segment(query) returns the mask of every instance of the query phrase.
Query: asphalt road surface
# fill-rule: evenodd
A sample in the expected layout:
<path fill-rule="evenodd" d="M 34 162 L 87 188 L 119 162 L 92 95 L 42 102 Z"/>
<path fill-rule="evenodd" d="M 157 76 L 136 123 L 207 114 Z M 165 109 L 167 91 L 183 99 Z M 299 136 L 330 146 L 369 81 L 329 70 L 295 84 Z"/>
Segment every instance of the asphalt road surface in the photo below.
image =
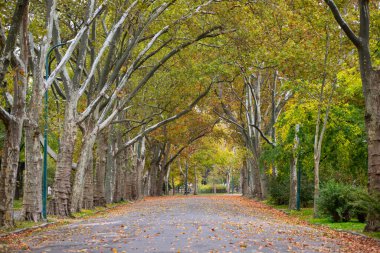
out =
<path fill-rule="evenodd" d="M 106 213 L 102 216 L 43 231 L 26 238 L 22 241 L 30 247 L 30 252 L 140 252 L 281 252 L 334 252 L 351 251 L 343 248 L 347 243 L 346 238 L 340 237 L 338 232 L 334 232 L 291 220 L 287 216 L 260 203 L 237 196 L 218 196 L 190 197 L 175 197 L 149 198 L 145 200 L 119 207 Z"/>

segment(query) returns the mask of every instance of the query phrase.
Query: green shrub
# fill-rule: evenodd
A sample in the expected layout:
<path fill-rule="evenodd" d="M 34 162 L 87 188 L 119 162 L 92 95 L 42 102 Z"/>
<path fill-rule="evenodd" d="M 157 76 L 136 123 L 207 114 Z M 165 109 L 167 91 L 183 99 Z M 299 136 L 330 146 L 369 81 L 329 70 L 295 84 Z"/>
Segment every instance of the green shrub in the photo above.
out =
<path fill-rule="evenodd" d="M 351 217 L 355 214 L 354 202 L 358 199 L 358 191 L 352 186 L 330 181 L 324 185 L 320 192 L 320 196 L 317 203 L 319 208 L 320 213 L 331 217 L 334 222 L 342 222 L 350 221 Z"/>
<path fill-rule="evenodd" d="M 367 191 L 363 189 L 357 189 L 355 196 L 355 199 L 352 204 L 354 212 L 360 222 L 365 222 L 366 219 L 369 212 L 376 213 L 380 213 L 380 195 L 369 195 Z"/>
<path fill-rule="evenodd" d="M 290 181 L 288 176 L 280 176 L 280 175 L 276 177 L 271 177 L 269 183 L 269 189 L 270 201 L 272 204 L 279 205 L 288 205 L 289 201 L 289 197 L 290 191 L 289 181 Z"/>
<path fill-rule="evenodd" d="M 271 177 L 269 183 L 269 187 L 270 203 L 277 205 L 288 205 L 290 193 L 290 182 L 288 173 L 283 175 L 279 175 L 276 177 Z M 301 176 L 301 192 L 300 196 L 301 206 L 305 207 L 309 206 L 312 202 L 313 198 L 313 184 L 305 177 Z"/>
<path fill-rule="evenodd" d="M 212 184 L 209 184 L 205 185 L 200 185 L 198 188 L 198 192 L 201 193 L 214 193 L 214 188 Z M 216 193 L 226 193 L 227 191 L 226 186 L 222 184 L 217 184 L 215 185 L 216 191 Z"/>

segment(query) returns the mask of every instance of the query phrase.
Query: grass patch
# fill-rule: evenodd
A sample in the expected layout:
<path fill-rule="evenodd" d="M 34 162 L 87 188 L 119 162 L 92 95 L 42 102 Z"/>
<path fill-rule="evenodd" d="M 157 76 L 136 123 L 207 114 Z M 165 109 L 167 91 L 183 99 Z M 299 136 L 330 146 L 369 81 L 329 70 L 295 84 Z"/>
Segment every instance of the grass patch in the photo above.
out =
<path fill-rule="evenodd" d="M 22 203 L 23 203 L 22 199 L 17 199 L 19 200 L 14 200 L 14 205 L 13 203 L 14 210 L 18 210 L 22 209 Z"/>
<path fill-rule="evenodd" d="M 107 209 L 115 207 L 129 203 L 127 201 L 123 201 L 121 202 L 108 204 L 104 207 L 96 207 L 93 209 L 82 209 L 81 212 L 77 212 L 72 214 L 74 218 L 86 218 L 94 215 L 100 212 L 107 210 Z"/>
<path fill-rule="evenodd" d="M 312 224 L 323 225 L 335 230 L 341 230 L 354 232 L 363 234 L 370 237 L 380 239 L 380 232 L 363 232 L 364 228 L 366 224 L 364 223 L 360 223 L 357 219 L 353 219 L 349 222 L 334 222 L 330 219 L 326 217 L 316 218 L 313 217 L 313 208 L 303 208 L 299 211 L 295 210 L 288 210 L 286 205 L 275 205 L 271 204 L 267 201 L 264 201 L 264 203 L 273 207 L 276 209 L 284 211 L 291 216 L 296 217 L 302 220 L 304 220 Z"/>
<path fill-rule="evenodd" d="M 41 221 L 39 222 L 28 221 L 15 221 L 15 227 L 11 228 L 8 228 L 0 227 L 0 234 L 7 233 L 21 229 L 28 228 L 40 225 L 46 222 Z"/>

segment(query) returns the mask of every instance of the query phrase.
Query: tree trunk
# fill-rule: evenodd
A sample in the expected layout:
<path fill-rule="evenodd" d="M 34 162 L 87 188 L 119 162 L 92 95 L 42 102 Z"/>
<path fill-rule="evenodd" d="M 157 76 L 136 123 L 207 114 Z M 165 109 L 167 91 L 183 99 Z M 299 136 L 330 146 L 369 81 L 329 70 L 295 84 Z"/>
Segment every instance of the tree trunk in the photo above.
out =
<path fill-rule="evenodd" d="M 260 169 L 259 164 L 258 158 L 256 157 L 254 158 L 250 158 L 252 166 L 252 170 L 253 186 L 253 190 L 252 194 L 254 198 L 255 197 L 259 199 L 262 199 L 262 194 Z"/>
<path fill-rule="evenodd" d="M 266 199 L 268 196 L 268 177 L 267 173 L 265 173 L 267 171 L 265 167 L 264 168 L 264 173 L 262 173 L 261 172 L 260 179 L 262 199 Z"/>
<path fill-rule="evenodd" d="M 133 200 L 132 190 L 133 188 L 133 174 L 136 168 L 136 162 L 137 164 L 136 156 L 133 149 L 133 146 L 131 146 L 127 148 L 127 153 L 128 155 L 126 159 L 127 166 L 126 171 L 125 187 L 126 195 L 126 199 L 131 200 Z"/>
<path fill-rule="evenodd" d="M 227 173 L 226 178 L 226 190 L 229 195 L 230 191 L 230 182 L 231 184 L 230 180 L 230 176 L 231 174 L 230 169 Z"/>
<path fill-rule="evenodd" d="M 293 152 L 291 160 L 290 169 L 290 192 L 289 205 L 289 209 L 291 209 L 295 210 L 297 202 L 296 203 L 297 195 L 297 179 L 298 181 L 297 172 L 297 164 L 298 158 L 297 151 L 299 143 L 298 133 L 299 131 L 299 125 L 297 124 L 295 128 L 295 139 L 293 148 Z"/>
<path fill-rule="evenodd" d="M 248 196 L 250 195 L 248 183 L 249 178 L 248 176 L 248 172 L 247 165 L 248 161 L 247 159 L 244 163 L 243 161 L 243 166 L 241 170 L 241 191 L 243 196 Z"/>
<path fill-rule="evenodd" d="M 25 169 L 23 193 L 23 218 L 26 220 L 32 220 L 36 222 L 42 219 L 42 158 L 40 140 L 39 138 L 40 132 L 39 124 L 43 106 L 43 95 L 41 91 L 43 83 L 43 75 L 42 70 L 36 59 L 34 59 L 34 68 L 33 73 L 34 79 L 31 98 L 28 106 L 27 117 L 24 128 L 25 134 Z"/>
<path fill-rule="evenodd" d="M 174 196 L 176 192 L 175 191 L 175 186 L 174 177 L 172 174 L 172 192 L 173 196 Z"/>
<path fill-rule="evenodd" d="M 113 202 L 113 197 L 115 182 L 115 163 L 114 165 L 115 158 L 114 160 L 115 140 L 114 131 L 111 127 L 111 129 L 108 134 L 108 144 L 107 142 L 108 148 L 106 164 L 105 186 L 105 190 L 106 202 L 108 204 Z"/>
<path fill-rule="evenodd" d="M 49 208 L 48 213 L 54 215 L 65 217 L 66 216 L 70 216 L 71 214 L 70 208 L 71 208 L 70 200 L 71 192 L 71 176 L 73 156 L 74 150 L 77 131 L 77 127 L 74 116 L 76 108 L 75 107 L 75 103 L 73 103 L 68 99 L 66 103 L 65 114 L 63 128 L 63 132 L 60 137 L 60 146 L 57 161 L 54 183 L 52 189 L 52 198 L 49 203 Z"/>
<path fill-rule="evenodd" d="M 42 219 L 42 159 L 40 142 L 39 137 L 40 133 L 39 128 L 36 124 L 38 120 L 36 121 L 31 118 L 32 114 L 33 113 L 29 112 L 29 116 L 25 126 L 25 173 L 24 177 L 23 198 L 23 218 L 26 220 L 32 220 L 36 222 Z M 39 113 L 36 116 L 38 117 Z"/>
<path fill-rule="evenodd" d="M 79 212 L 82 208 L 83 196 L 84 186 L 85 174 L 87 167 L 88 169 L 90 159 L 89 158 L 93 151 L 93 147 L 95 143 L 98 132 L 98 126 L 90 132 L 84 135 L 84 140 L 82 146 L 80 155 L 77 167 L 74 181 L 73 186 L 73 191 L 71 197 L 71 212 Z"/>
<path fill-rule="evenodd" d="M 369 89 L 367 92 L 368 95 L 366 99 L 366 112 L 365 119 L 367 131 L 368 145 L 368 178 L 369 176 L 368 186 L 369 192 L 376 197 L 380 196 L 380 70 L 373 70 L 371 73 L 369 85 Z M 380 231 L 380 214 L 370 210 L 368 217 L 368 221 L 364 231 Z"/>
<path fill-rule="evenodd" d="M 170 169 L 171 171 L 170 165 L 168 165 L 168 169 L 165 177 L 165 195 L 169 195 L 170 194 L 169 191 L 169 181 L 170 177 L 169 179 L 170 173 Z"/>
<path fill-rule="evenodd" d="M 126 163 L 125 163 L 127 156 L 127 149 L 125 149 L 117 155 L 117 157 L 113 158 L 117 160 L 115 162 L 116 166 L 116 181 L 114 197 L 114 202 L 119 202 L 125 200 L 126 183 L 125 180 Z M 118 146 L 120 146 L 122 142 L 118 140 Z"/>
<path fill-rule="evenodd" d="M 0 226 L 10 227 L 14 227 L 13 207 L 14 197 L 16 185 L 16 181 L 19 158 L 21 138 L 22 134 L 23 117 L 16 117 L 14 121 L 10 122 L 10 123 L 6 130 L 6 137 L 5 144 L 3 148 L 3 154 L 1 162 L 0 183 L 0 196 L 2 196 L 0 203 Z"/>
<path fill-rule="evenodd" d="M 145 151 L 146 153 L 145 144 L 145 137 L 142 137 L 140 141 L 137 144 L 137 163 L 136 167 L 137 179 L 136 185 L 137 183 L 137 192 L 136 197 L 137 199 L 141 199 L 143 196 L 143 173 L 145 166 Z"/>
<path fill-rule="evenodd" d="M 150 170 L 149 177 L 150 175 L 150 196 L 158 196 L 158 183 L 163 183 L 163 178 L 158 178 L 161 177 L 159 170 L 160 170 L 160 165 L 162 154 L 161 146 L 159 142 L 155 142 L 152 148 L 153 156 L 151 161 Z"/>
<path fill-rule="evenodd" d="M 198 190 L 197 179 L 196 166 L 194 166 L 194 195 L 197 195 L 198 194 Z"/>
<path fill-rule="evenodd" d="M 93 209 L 94 207 L 94 180 L 93 155 L 91 151 L 88 155 L 89 156 L 89 160 L 88 165 L 85 172 L 84 189 L 82 207 L 85 209 Z"/>
<path fill-rule="evenodd" d="M 96 159 L 95 172 L 94 195 L 94 206 L 106 206 L 105 189 L 105 175 L 107 163 L 106 164 L 108 147 L 107 142 L 107 136 L 108 132 L 102 131 L 98 136 L 97 140 Z"/>
<path fill-rule="evenodd" d="M 26 91 L 28 84 L 27 76 L 28 50 L 28 42 L 27 38 L 28 32 L 28 7 L 29 1 L 24 1 L 26 6 L 22 13 L 23 17 L 22 20 L 20 41 L 21 43 L 21 58 L 23 62 L 15 69 L 14 81 L 13 83 L 14 99 L 11 111 L 12 118 L 7 122 L 5 122 L 6 132 L 2 155 L 0 173 L 0 196 L 2 196 L 0 200 L 0 226 L 10 227 L 14 227 L 13 205 L 16 186 L 17 172 L 18 168 L 23 125 L 26 114 Z"/>

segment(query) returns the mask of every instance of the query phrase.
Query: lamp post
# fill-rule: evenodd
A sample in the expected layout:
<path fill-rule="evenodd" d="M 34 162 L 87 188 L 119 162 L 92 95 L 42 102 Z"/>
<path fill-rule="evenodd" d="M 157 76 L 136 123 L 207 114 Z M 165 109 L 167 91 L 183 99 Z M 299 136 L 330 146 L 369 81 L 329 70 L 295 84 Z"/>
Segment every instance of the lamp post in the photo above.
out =
<path fill-rule="evenodd" d="M 44 141 L 43 162 L 43 168 L 42 189 L 42 213 L 43 219 L 47 219 L 47 148 L 48 142 L 47 138 L 48 132 L 48 89 L 46 89 L 44 99 L 44 119 L 45 123 L 44 130 Z M 60 43 L 50 48 L 46 56 L 45 63 L 45 72 L 46 70 L 45 78 L 46 82 L 48 80 L 50 73 L 49 74 L 50 65 L 50 61 L 49 63 L 50 56 L 54 49 L 58 47 L 63 46 L 71 42 L 72 41 L 68 41 L 66 42 Z"/>

